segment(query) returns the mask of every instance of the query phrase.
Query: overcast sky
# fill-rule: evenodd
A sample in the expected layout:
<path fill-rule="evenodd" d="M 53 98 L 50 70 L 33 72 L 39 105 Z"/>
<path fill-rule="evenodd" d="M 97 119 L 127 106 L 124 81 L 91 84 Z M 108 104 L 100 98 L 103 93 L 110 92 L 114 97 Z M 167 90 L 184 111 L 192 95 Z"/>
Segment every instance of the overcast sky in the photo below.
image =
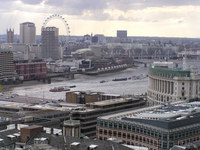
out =
<path fill-rule="evenodd" d="M 0 0 L 0 34 L 5 34 L 7 28 L 14 28 L 16 34 L 19 34 L 19 24 L 27 21 L 35 23 L 37 30 L 37 34 L 41 34 L 41 28 L 43 23 L 47 17 L 53 14 L 61 14 L 67 21 L 71 31 L 71 35 L 98 34 L 103 34 L 107 36 L 116 36 L 116 30 L 128 30 L 128 36 L 154 36 L 177 37 L 200 37 L 200 0 Z M 55 19 L 49 21 L 48 26 L 55 26 L 60 28 L 60 34 L 66 34 L 65 27 L 62 21 Z"/>

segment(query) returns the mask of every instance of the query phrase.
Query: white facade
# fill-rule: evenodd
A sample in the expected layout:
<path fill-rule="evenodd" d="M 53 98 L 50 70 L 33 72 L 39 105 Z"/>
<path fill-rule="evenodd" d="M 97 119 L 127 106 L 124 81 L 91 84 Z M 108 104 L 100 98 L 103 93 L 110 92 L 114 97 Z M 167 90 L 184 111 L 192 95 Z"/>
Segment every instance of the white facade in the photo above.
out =
<path fill-rule="evenodd" d="M 172 102 L 186 100 L 198 98 L 200 97 L 200 75 L 198 75 L 197 70 L 193 69 L 185 70 L 165 68 L 155 67 L 151 67 L 149 73 L 149 81 L 147 93 L 147 98 L 150 105 L 153 104 L 159 104 L 157 103 L 165 104 L 168 102 Z"/>
<path fill-rule="evenodd" d="M 30 22 L 24 22 L 26 23 L 21 23 L 20 26 L 20 43 L 29 44 L 33 44 L 35 43 L 35 39 L 36 31 L 35 24 Z"/>

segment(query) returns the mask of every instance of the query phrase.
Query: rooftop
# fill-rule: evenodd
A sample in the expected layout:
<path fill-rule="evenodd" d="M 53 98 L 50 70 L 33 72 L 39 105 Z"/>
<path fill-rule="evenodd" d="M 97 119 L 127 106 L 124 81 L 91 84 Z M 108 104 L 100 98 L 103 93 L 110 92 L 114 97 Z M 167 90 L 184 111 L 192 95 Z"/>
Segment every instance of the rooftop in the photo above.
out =
<path fill-rule="evenodd" d="M 186 126 L 192 124 L 200 123 L 200 101 L 195 101 L 197 102 L 184 102 L 177 104 L 176 104 L 169 106 L 163 106 L 159 105 L 151 107 L 135 110 L 125 112 L 107 116 L 100 117 L 100 119 L 106 119 L 123 121 L 139 123 L 151 125 L 166 129 L 171 129 L 179 127 Z"/>
<path fill-rule="evenodd" d="M 118 99 L 113 99 L 109 100 L 101 101 L 90 103 L 90 105 L 103 106 L 111 105 L 125 102 L 136 101 L 136 99 L 128 98 L 116 98 Z"/>
<path fill-rule="evenodd" d="M 163 77 L 167 78 L 182 77 L 190 77 L 190 72 L 191 72 L 190 70 L 176 69 L 165 68 L 159 67 L 152 67 L 154 66 L 150 67 L 149 72 L 149 73 L 154 75 Z"/>
<path fill-rule="evenodd" d="M 73 54 L 82 54 L 87 52 L 91 52 L 92 50 L 89 48 L 82 48 L 84 49 L 79 49 L 74 52 L 71 53 Z"/>

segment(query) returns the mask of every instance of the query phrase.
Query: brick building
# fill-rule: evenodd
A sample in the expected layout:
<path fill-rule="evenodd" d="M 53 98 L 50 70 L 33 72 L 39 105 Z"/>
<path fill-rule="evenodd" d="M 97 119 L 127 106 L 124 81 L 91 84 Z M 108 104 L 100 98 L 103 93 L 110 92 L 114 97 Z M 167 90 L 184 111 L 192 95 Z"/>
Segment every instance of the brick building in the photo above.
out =
<path fill-rule="evenodd" d="M 146 108 L 114 114 L 106 116 L 99 117 L 97 121 L 97 138 L 101 140 L 105 140 L 109 138 L 114 137 L 120 140 L 129 145 L 142 146 L 147 147 L 151 150 L 167 150 L 176 145 L 184 145 L 191 142 L 200 140 L 200 115 L 199 111 L 200 107 L 200 102 L 192 102 L 190 103 L 185 103 L 179 104 L 172 106 L 164 107 L 160 105 L 148 108 Z"/>
<path fill-rule="evenodd" d="M 71 103 L 83 104 L 96 102 L 105 100 L 114 99 L 121 98 L 121 96 L 120 95 L 110 94 L 106 94 L 102 92 L 98 92 L 84 91 L 74 91 L 70 92 L 66 92 L 66 102 Z"/>
<path fill-rule="evenodd" d="M 24 78 L 24 80 L 32 80 L 37 79 L 46 78 L 47 74 L 47 70 L 46 63 L 41 61 L 38 61 L 34 62 L 36 61 L 29 62 L 28 60 L 25 60 L 21 61 L 16 61 L 15 64 L 16 71 L 19 76 L 23 76 Z"/>

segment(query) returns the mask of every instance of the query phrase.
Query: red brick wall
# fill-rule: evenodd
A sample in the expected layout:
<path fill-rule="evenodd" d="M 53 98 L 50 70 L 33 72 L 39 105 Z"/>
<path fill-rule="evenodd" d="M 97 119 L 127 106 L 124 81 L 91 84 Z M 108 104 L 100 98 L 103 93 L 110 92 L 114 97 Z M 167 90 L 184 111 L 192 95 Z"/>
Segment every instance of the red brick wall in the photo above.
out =
<path fill-rule="evenodd" d="M 16 72 L 19 74 L 17 75 L 24 76 L 24 80 L 30 80 L 44 78 L 47 76 L 47 70 L 46 63 L 44 62 L 35 62 L 31 63 L 17 63 L 15 64 Z"/>
<path fill-rule="evenodd" d="M 41 126 L 37 126 L 33 128 L 25 127 L 26 128 L 21 128 L 21 133 L 20 138 L 21 142 L 25 142 L 30 138 L 35 135 L 43 131 L 43 127 Z"/>
<path fill-rule="evenodd" d="M 132 132 L 120 130 L 117 130 L 106 128 L 97 127 L 97 138 L 100 139 L 107 139 L 113 137 L 117 139 L 119 139 L 123 141 L 124 143 L 129 144 L 140 146 L 144 146 L 149 148 L 150 149 L 154 149 L 158 150 L 159 148 L 159 142 L 158 140 L 151 137 L 146 136 Z M 118 137 L 118 133 L 121 132 L 121 137 Z M 107 132 L 107 135 L 104 134 L 104 130 L 108 131 Z M 114 131 L 116 132 L 116 136 L 113 136 Z M 99 130 L 102 130 L 102 134 L 99 133 Z M 112 135 L 109 135 L 109 131 L 111 131 Z M 128 133 L 130 136 L 130 138 L 127 137 Z M 132 135 L 134 136 L 134 140 L 132 139 Z M 136 135 L 138 138 L 138 140 L 136 140 Z M 123 137 L 123 135 L 124 134 L 127 136 Z M 142 140 L 139 139 L 141 138 Z M 145 143 L 144 141 L 145 138 Z"/>

